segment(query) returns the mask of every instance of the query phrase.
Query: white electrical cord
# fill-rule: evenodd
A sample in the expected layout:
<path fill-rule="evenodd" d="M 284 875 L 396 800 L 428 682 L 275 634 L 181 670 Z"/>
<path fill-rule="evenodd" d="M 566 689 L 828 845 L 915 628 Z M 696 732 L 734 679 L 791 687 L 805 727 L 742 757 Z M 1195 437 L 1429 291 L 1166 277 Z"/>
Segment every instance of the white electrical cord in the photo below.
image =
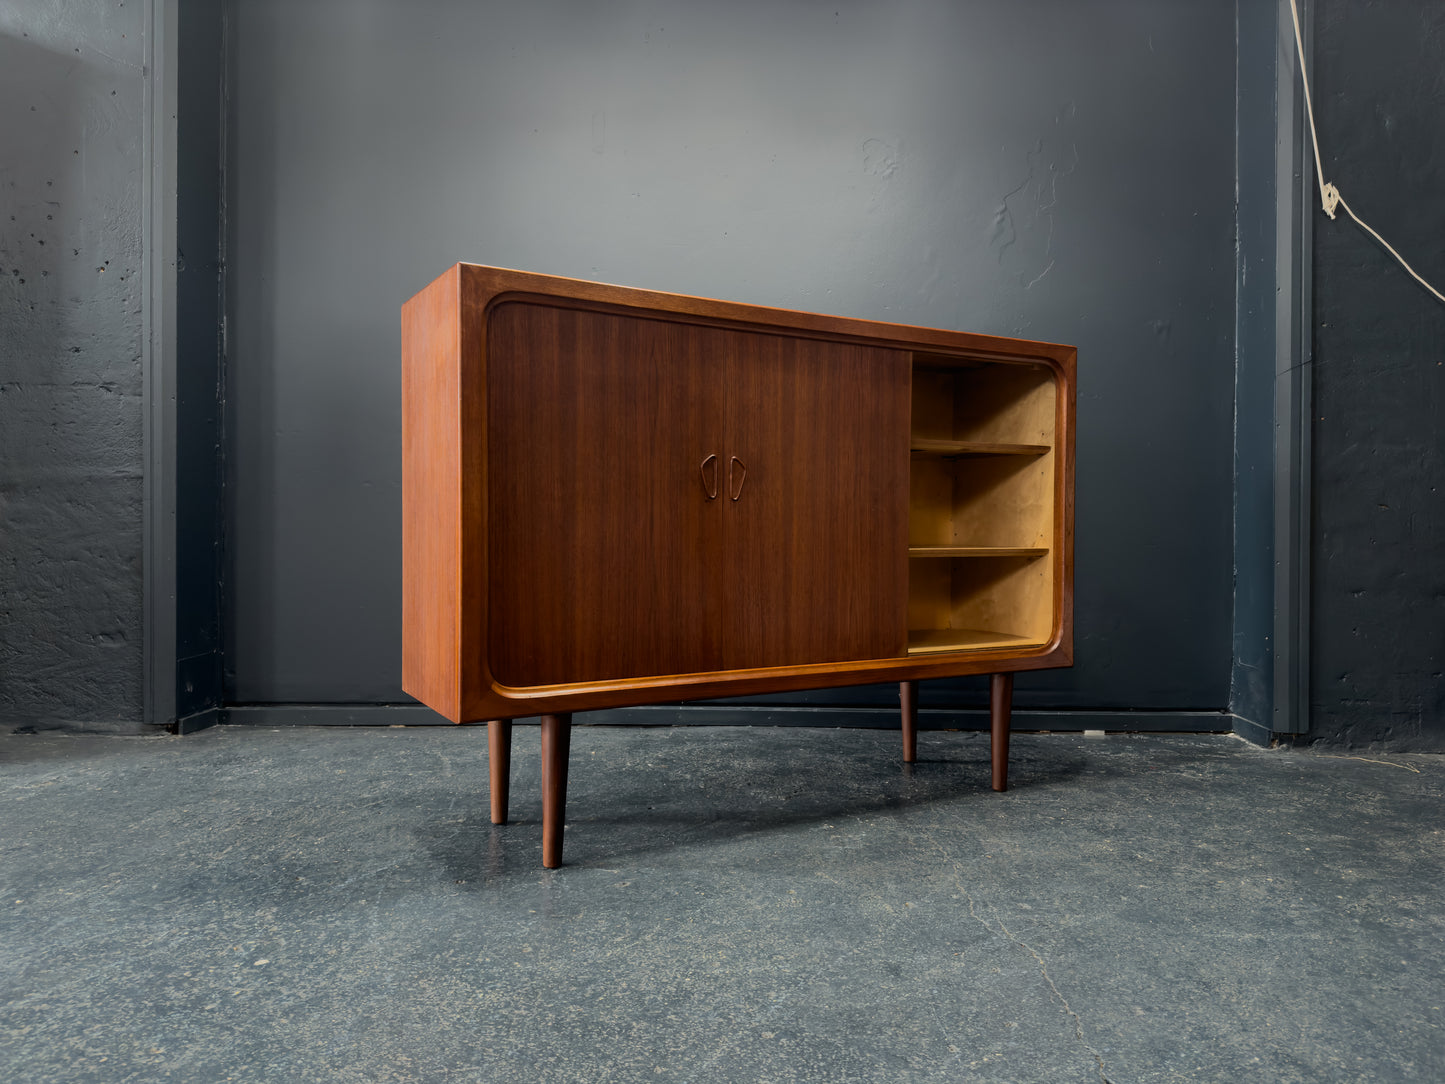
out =
<path fill-rule="evenodd" d="M 1302 80 L 1323 209 L 1332 220 L 1336 218 L 1336 207 L 1342 207 L 1356 223 L 1371 235 L 1388 251 L 1393 255 L 1405 270 L 1438 299 L 1445 303 L 1445 296 L 1416 272 L 1396 250 L 1390 245 L 1372 228 L 1355 214 L 1334 185 L 1325 181 L 1321 161 L 1318 138 L 1313 115 L 1310 86 L 1305 64 L 1298 9 L 1296 0 L 1290 0 Z"/>

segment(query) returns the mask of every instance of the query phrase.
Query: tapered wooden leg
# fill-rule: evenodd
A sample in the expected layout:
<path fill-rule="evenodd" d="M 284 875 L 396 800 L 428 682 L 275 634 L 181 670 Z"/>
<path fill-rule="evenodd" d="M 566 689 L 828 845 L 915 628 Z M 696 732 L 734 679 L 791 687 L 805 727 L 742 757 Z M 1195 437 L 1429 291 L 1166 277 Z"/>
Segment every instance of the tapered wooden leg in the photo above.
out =
<path fill-rule="evenodd" d="M 543 866 L 554 870 L 562 865 L 563 838 L 571 725 L 571 713 L 541 716 L 542 795 L 543 799 Z"/>
<path fill-rule="evenodd" d="M 511 720 L 490 720 L 488 724 L 491 820 L 494 825 L 506 825 L 508 818 L 512 724 Z"/>
<path fill-rule="evenodd" d="M 918 683 L 914 681 L 900 682 L 900 689 L 902 724 L 903 758 L 904 763 L 914 763 L 916 759 L 916 731 L 918 704 L 917 699 Z"/>
<path fill-rule="evenodd" d="M 1014 675 L 1010 672 L 991 674 L 990 699 L 992 771 L 992 790 L 1001 792 L 1007 789 L 1011 704 Z"/>

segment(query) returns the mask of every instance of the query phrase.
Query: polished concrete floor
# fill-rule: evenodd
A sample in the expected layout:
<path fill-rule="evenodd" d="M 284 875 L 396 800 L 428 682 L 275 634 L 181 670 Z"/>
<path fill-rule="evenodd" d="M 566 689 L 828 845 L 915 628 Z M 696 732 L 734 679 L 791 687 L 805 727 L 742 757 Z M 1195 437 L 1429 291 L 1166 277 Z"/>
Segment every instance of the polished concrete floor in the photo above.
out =
<path fill-rule="evenodd" d="M 519 726 L 515 743 L 513 825 L 488 824 L 483 729 L 216 729 L 179 739 L 0 735 L 0 1079 L 8 1081 L 700 1081 L 1445 1081 L 1445 757 L 1334 757 L 1257 749 L 1231 737 L 1015 735 L 1011 792 L 989 792 L 985 736 L 925 732 L 913 770 L 898 763 L 898 734 L 863 730 L 700 728 L 574 730 L 566 868 L 539 868 L 538 730 Z"/>

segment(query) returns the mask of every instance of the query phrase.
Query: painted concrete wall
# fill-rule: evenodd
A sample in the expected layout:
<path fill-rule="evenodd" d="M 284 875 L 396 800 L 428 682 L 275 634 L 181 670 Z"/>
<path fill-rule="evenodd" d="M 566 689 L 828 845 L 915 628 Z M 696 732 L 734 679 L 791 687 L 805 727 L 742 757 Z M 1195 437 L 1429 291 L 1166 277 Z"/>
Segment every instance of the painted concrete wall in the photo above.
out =
<path fill-rule="evenodd" d="M 141 232 L 143 106 L 143 5 L 89 0 L 0 5 L 0 717 L 6 724 L 136 729 L 142 716 L 142 501 Z"/>
<path fill-rule="evenodd" d="M 457 259 L 757 303 L 1074 343 L 1079 347 L 1077 668 L 1018 679 L 1021 706 L 1224 709 L 1230 674 L 1234 218 L 1234 5 L 1225 4 L 1018 2 L 537 4 L 246 0 L 234 9 L 229 425 L 230 691 L 238 702 L 399 701 L 399 304 Z M 931 683 L 925 703 L 976 695 L 970 684 Z M 885 689 L 801 696 L 815 703 L 894 697 Z"/>
<path fill-rule="evenodd" d="M 1428 294 L 1341 211 L 1335 223 L 1317 212 L 1314 222 L 1315 364 L 1312 730 L 1312 740 L 1410 750 L 1445 750 L 1445 445 L 1445 305 Z M 1445 198 L 1441 184 L 1445 165 L 1445 7 L 1433 0 L 1364 5 L 1341 0 L 1320 0 L 1315 21 L 1315 98 L 1325 172 L 1354 210 L 1398 249 L 1425 278 L 1445 291 Z"/>

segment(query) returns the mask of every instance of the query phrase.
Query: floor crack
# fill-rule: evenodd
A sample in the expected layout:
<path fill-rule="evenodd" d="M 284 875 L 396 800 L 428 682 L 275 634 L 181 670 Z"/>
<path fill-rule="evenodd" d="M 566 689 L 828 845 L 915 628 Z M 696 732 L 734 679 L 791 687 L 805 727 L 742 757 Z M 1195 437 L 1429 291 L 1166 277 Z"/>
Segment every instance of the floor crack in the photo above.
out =
<path fill-rule="evenodd" d="M 1028 953 L 1036 962 L 1043 978 L 1068 1015 L 1073 1019 L 1076 1037 L 1094 1059 L 1102 1084 L 1113 1084 L 1107 1075 L 1101 1053 L 1089 1042 L 1084 1033 L 1082 1019 L 1079 1013 L 1073 1009 L 1054 981 L 1048 970 L 1046 961 L 1034 948 L 1013 934 L 1000 918 L 997 922 L 999 928 L 1010 941 Z"/>
<path fill-rule="evenodd" d="M 936 847 L 954 870 L 954 883 L 967 902 L 969 915 L 993 936 L 1001 935 L 1009 942 L 1030 955 L 1038 966 L 1041 975 L 1056 999 L 1073 1021 L 1076 1038 L 1094 1060 L 1101 1084 L 1114 1084 L 1107 1075 L 1102 1055 L 1085 1036 L 1082 1018 L 1072 1007 L 1060 990 L 1049 972 L 1047 963 L 1039 952 L 1012 932 L 1000 917 L 996 915 L 992 924 L 978 912 L 976 900 L 964 881 L 958 863 L 948 856 L 940 843 Z"/>
<path fill-rule="evenodd" d="M 1407 764 L 1352 755 L 1342 755 L 1311 753 L 1307 755 L 1322 759 L 1350 759 L 1370 763 L 1381 764 L 1404 769 L 1419 774 L 1423 774 L 1419 769 Z"/>

